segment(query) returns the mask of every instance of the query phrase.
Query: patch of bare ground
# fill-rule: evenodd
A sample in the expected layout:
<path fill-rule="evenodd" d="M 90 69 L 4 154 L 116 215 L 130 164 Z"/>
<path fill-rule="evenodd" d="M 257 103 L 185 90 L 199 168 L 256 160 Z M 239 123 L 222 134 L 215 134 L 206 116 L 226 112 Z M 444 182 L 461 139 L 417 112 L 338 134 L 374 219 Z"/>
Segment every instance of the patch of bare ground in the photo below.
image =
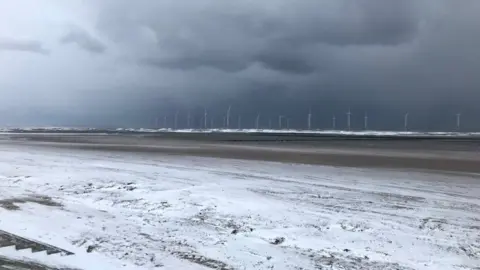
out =
<path fill-rule="evenodd" d="M 395 263 L 387 262 L 383 262 L 372 260 L 367 256 L 362 257 L 354 255 L 350 249 L 344 249 L 343 252 L 335 252 L 323 250 L 319 251 L 308 249 L 294 248 L 297 253 L 301 256 L 306 256 L 310 258 L 316 269 L 338 269 L 361 270 L 365 269 L 376 270 L 414 270 L 412 268 Z"/>
<path fill-rule="evenodd" d="M 17 198 L 12 198 L 0 200 L 0 207 L 5 209 L 8 210 L 15 211 L 13 210 L 18 210 L 21 208 L 17 205 L 19 204 L 23 204 L 28 202 L 33 203 L 34 203 L 46 206 L 56 207 L 60 207 L 63 205 L 62 204 L 55 201 L 50 197 L 46 196 L 31 196 L 27 197 Z"/>
<path fill-rule="evenodd" d="M 480 267 L 473 267 L 465 265 L 456 265 L 454 266 L 460 269 L 471 270 L 480 270 Z"/>
<path fill-rule="evenodd" d="M 171 253 L 176 256 L 178 256 L 177 257 L 208 268 L 222 270 L 231 270 L 235 269 L 231 266 L 230 266 L 223 262 L 209 258 L 193 252 L 176 251 Z"/>
<path fill-rule="evenodd" d="M 146 233 L 139 233 L 138 236 L 146 239 L 150 243 L 147 245 L 153 245 L 158 250 L 172 255 L 182 260 L 185 260 L 211 269 L 226 270 L 233 270 L 235 268 L 222 261 L 206 257 L 200 254 L 190 245 L 184 240 L 171 240 L 164 238 L 156 238 Z M 106 252 L 108 251 L 104 245 L 106 239 L 98 238 L 92 238 L 89 236 L 85 235 L 84 238 L 73 240 L 71 243 L 79 247 L 85 247 L 88 252 Z M 137 266 L 143 267 L 148 264 L 152 264 L 156 267 L 162 267 L 161 259 L 158 261 L 158 254 L 151 252 L 149 261 L 143 260 L 138 260 L 134 262 Z M 119 256 L 117 257 L 120 259 L 133 258 L 137 257 L 135 253 L 127 252 L 122 254 L 118 252 Z M 136 244 L 128 244 L 127 247 L 131 249 L 136 249 L 138 248 Z"/>

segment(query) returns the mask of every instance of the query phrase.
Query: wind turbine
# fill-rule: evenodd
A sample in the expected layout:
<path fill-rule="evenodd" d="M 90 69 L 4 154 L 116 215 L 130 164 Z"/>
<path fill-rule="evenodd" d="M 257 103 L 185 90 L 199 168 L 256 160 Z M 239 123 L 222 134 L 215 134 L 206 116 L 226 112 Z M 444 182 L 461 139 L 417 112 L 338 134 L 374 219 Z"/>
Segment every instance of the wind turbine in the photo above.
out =
<path fill-rule="evenodd" d="M 290 118 L 286 118 L 287 130 L 290 129 Z"/>
<path fill-rule="evenodd" d="M 307 124 L 308 122 L 308 130 L 311 130 L 311 121 L 312 117 L 311 108 L 309 110 Z"/>
<path fill-rule="evenodd" d="M 456 116 L 456 122 L 458 132 L 460 130 L 461 120 L 461 113 L 457 113 Z"/>
<path fill-rule="evenodd" d="M 407 131 L 408 131 L 408 121 L 409 113 L 407 113 L 409 112 L 405 113 L 404 118 L 404 130 Z"/>
<path fill-rule="evenodd" d="M 188 111 L 187 118 L 187 128 L 190 129 L 191 129 L 191 113 L 192 112 Z"/>
<path fill-rule="evenodd" d="M 282 120 L 283 116 L 281 115 L 279 115 L 278 118 L 279 129 L 282 129 Z"/>
<path fill-rule="evenodd" d="M 257 130 L 259 129 L 260 114 L 261 113 L 259 113 L 256 118 L 256 122 L 255 123 L 257 124 L 255 125 Z"/>
<path fill-rule="evenodd" d="M 226 123 L 226 127 L 227 129 L 230 128 L 230 119 L 231 105 L 230 105 L 227 110 Z"/>
<path fill-rule="evenodd" d="M 335 115 L 333 115 L 332 120 L 332 127 L 334 131 L 336 128 L 336 119 Z"/>
<path fill-rule="evenodd" d="M 238 129 L 241 130 L 241 115 L 238 115 Z"/>
<path fill-rule="evenodd" d="M 208 109 L 204 108 L 204 128 L 207 129 L 207 110 Z"/>
<path fill-rule="evenodd" d="M 367 130 L 368 130 L 368 117 L 367 113 L 365 113 L 364 120 L 364 129 Z"/>
<path fill-rule="evenodd" d="M 349 132 L 351 129 L 351 112 L 349 107 L 349 111 L 345 114 L 347 114 L 347 125 Z"/>
<path fill-rule="evenodd" d="M 163 126 L 166 130 L 167 128 L 167 116 L 164 116 L 164 121 Z"/>
<path fill-rule="evenodd" d="M 174 117 L 174 129 L 177 129 L 178 125 L 177 126 L 178 122 L 178 117 L 179 111 L 177 110 Z"/>

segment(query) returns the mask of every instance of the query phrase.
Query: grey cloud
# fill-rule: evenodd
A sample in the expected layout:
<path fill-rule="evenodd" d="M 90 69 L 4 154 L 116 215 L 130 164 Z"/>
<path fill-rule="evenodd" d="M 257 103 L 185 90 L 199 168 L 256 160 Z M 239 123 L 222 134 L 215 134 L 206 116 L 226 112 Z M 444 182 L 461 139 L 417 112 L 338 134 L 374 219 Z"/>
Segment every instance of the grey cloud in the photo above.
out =
<path fill-rule="evenodd" d="M 167 5 L 149 3 L 149 7 L 141 4 L 131 7 L 125 2 L 116 5 L 115 13 L 108 9 L 101 14 L 98 25 L 99 29 L 114 40 L 128 42 L 129 37 L 138 37 L 141 27 L 147 27 L 154 32 L 157 39 L 157 53 L 153 52 L 152 57 L 160 67 L 186 69 L 207 66 L 228 71 L 245 68 L 256 62 L 260 62 L 267 68 L 287 73 L 312 72 L 315 68 L 304 59 L 309 57 L 296 52 L 306 45 L 321 44 L 345 46 L 350 45 L 381 45 L 394 46 L 412 41 L 417 33 L 419 21 L 416 10 L 417 6 L 413 0 L 399 1 L 382 0 L 338 1 L 318 1 L 302 0 L 293 2 L 282 0 L 262 3 L 238 4 L 223 4 L 218 1 L 199 1 L 193 4 L 178 3 Z M 278 51 L 285 44 L 290 44 L 289 51 Z M 168 53 L 168 59 L 161 60 L 163 53 Z"/>
<path fill-rule="evenodd" d="M 474 89 L 480 88 L 479 76 L 473 76 L 480 66 L 477 56 L 478 16 L 473 12 L 478 4 L 470 0 L 461 5 L 449 0 L 409 0 L 403 1 L 389 0 L 295 1 L 278 0 L 274 1 L 238 2 L 211 1 L 138 3 L 132 6 L 128 1 L 115 2 L 114 9 L 104 7 L 97 22 L 97 29 L 126 50 L 133 58 L 137 57 L 142 64 L 156 67 L 160 76 L 166 70 L 185 71 L 182 86 L 187 89 L 202 85 L 204 95 L 194 96 L 199 104 L 213 99 L 213 103 L 224 103 L 233 98 L 240 108 L 253 108 L 273 111 L 290 106 L 294 108 L 317 105 L 326 109 L 323 113 L 349 107 L 353 110 L 383 111 L 401 115 L 406 110 L 423 114 L 425 110 L 434 111 L 450 106 L 449 110 L 455 111 L 464 106 L 475 112 L 472 96 L 480 96 Z M 207 91 L 210 79 L 198 75 L 202 67 L 210 67 L 220 72 L 214 81 L 223 81 L 225 85 L 237 85 L 216 90 L 214 85 Z M 152 38 L 144 38 L 145 28 Z M 259 96 L 267 93 L 269 97 L 260 99 Z"/>
<path fill-rule="evenodd" d="M 451 127 L 447 119 L 460 109 L 464 115 L 465 125 L 479 126 L 473 119 L 480 111 L 476 103 L 480 96 L 480 78 L 477 74 L 480 69 L 480 18 L 477 13 L 480 7 L 478 0 L 403 0 L 266 0 L 262 1 L 182 0 L 148 1 L 110 0 L 99 1 L 87 0 L 88 9 L 95 17 L 79 19 L 76 24 L 84 29 L 92 29 L 91 36 L 83 30 L 71 32 L 64 42 L 75 43 L 92 52 L 105 52 L 105 46 L 93 39 L 93 33 L 112 48 L 112 53 L 90 59 L 74 52 L 71 59 L 63 58 L 58 68 L 60 73 L 67 62 L 79 59 L 82 66 L 66 75 L 81 88 L 94 89 L 87 95 L 80 91 L 71 102 L 79 102 L 78 108 L 98 101 L 96 113 L 103 113 L 114 119 L 144 119 L 160 115 L 170 115 L 178 109 L 195 111 L 207 106 L 213 114 L 220 116 L 231 102 L 235 111 L 248 119 L 260 112 L 267 117 L 282 114 L 293 118 L 292 123 L 304 124 L 305 108 L 313 107 L 318 122 L 327 127 L 332 114 L 343 115 L 349 107 L 361 124 L 361 116 L 367 111 L 370 115 L 372 128 L 394 128 L 402 125 L 402 115 L 408 110 L 412 116 L 412 126 L 430 128 Z M 76 89 L 59 79 L 63 89 Z M 97 70 L 97 66 L 109 71 L 110 76 Z"/>
<path fill-rule="evenodd" d="M 412 41 L 417 33 L 420 19 L 417 15 L 416 4 L 411 0 L 402 1 L 380 0 L 361 0 L 357 1 L 301 1 L 297 4 L 292 2 L 288 8 L 286 14 L 279 13 L 274 17 L 272 25 L 276 25 L 275 39 L 279 42 L 289 42 L 297 44 L 310 43 L 318 43 L 343 46 L 352 45 L 382 45 L 393 46 Z"/>
<path fill-rule="evenodd" d="M 13 51 L 30 52 L 45 55 L 49 53 L 49 50 L 45 49 L 40 41 L 28 40 L 10 39 L 0 38 L 0 51 L 4 50 L 5 51 Z"/>
<path fill-rule="evenodd" d="M 270 52 L 264 52 L 266 53 L 258 54 L 255 58 L 255 60 L 262 64 L 265 68 L 287 73 L 298 74 L 306 74 L 311 73 L 315 71 L 315 67 L 309 64 L 307 60 L 303 57 L 286 53 L 284 54 L 277 54 Z"/>
<path fill-rule="evenodd" d="M 220 59 L 191 58 L 181 57 L 183 58 L 169 59 L 156 59 L 152 58 L 140 59 L 139 63 L 145 65 L 159 68 L 183 70 L 196 69 L 204 67 L 211 67 L 227 72 L 237 72 L 242 70 L 246 68 L 244 64 L 226 59 Z"/>
<path fill-rule="evenodd" d="M 68 33 L 61 38 L 61 43 L 65 44 L 69 44 L 73 43 L 78 45 L 81 48 L 89 52 L 94 53 L 104 53 L 106 50 L 106 46 L 99 40 L 90 35 L 88 32 L 83 29 L 76 26 L 71 26 Z"/>

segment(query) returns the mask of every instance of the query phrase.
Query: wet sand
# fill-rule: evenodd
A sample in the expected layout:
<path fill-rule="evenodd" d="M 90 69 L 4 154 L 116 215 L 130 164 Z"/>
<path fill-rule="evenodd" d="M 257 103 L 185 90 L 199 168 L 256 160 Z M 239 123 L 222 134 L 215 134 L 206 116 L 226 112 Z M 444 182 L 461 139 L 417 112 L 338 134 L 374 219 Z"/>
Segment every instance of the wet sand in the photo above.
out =
<path fill-rule="evenodd" d="M 76 135 L 54 134 L 12 134 L 0 136 L 0 143 L 15 144 L 42 147 L 57 147 L 61 148 L 106 151 L 120 151 L 153 155 L 181 155 L 269 161 L 353 167 L 384 168 L 445 171 L 475 173 L 480 173 L 480 140 L 474 139 L 453 139 L 371 138 L 332 137 L 302 138 L 288 137 L 288 141 L 274 136 L 263 136 L 258 140 L 247 134 L 243 135 L 216 134 L 212 135 L 196 134 L 116 135 L 106 135 L 80 134 Z"/>

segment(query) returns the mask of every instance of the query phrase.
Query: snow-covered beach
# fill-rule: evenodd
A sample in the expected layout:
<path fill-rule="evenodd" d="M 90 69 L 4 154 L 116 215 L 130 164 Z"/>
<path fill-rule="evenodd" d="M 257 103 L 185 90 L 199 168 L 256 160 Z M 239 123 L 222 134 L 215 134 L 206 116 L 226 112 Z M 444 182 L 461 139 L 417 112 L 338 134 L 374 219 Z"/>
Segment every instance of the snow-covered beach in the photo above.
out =
<path fill-rule="evenodd" d="M 149 155 L 139 153 L 75 150 L 1 143 L 0 148 L 0 229 L 72 251 L 76 255 L 64 256 L 15 251 L 10 247 L 0 248 L 0 255 L 17 257 L 81 269 L 439 269 L 476 269 L 480 263 L 480 181 L 477 174 L 462 174 L 350 168 L 183 156 Z M 53 203 L 45 204 L 34 198 L 47 198 Z M 14 204 L 16 209 L 4 206 Z"/>

